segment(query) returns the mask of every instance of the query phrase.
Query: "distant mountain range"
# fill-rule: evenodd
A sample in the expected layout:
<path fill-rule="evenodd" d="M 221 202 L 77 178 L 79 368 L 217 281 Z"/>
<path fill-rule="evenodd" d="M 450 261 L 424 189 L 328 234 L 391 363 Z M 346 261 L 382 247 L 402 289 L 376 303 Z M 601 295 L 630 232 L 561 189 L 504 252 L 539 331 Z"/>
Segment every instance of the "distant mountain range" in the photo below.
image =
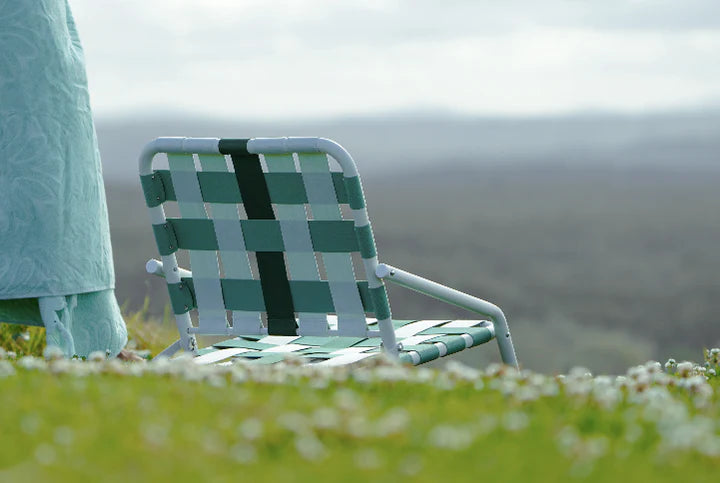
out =
<path fill-rule="evenodd" d="M 415 167 L 423 170 L 438 166 L 470 168 L 489 164 L 522 163 L 610 165 L 618 168 L 658 166 L 682 169 L 720 167 L 720 110 L 700 112 L 673 112 L 641 115 L 605 114 L 581 114 L 558 117 L 508 118 L 465 117 L 446 113 L 396 114 L 323 120 L 271 121 L 230 120 L 202 118 L 189 114 L 139 115 L 134 118 L 97 119 L 97 129 L 107 182 L 134 182 L 137 178 L 137 156 L 145 143 L 158 136 L 199 136 L 244 138 L 258 136 L 321 136 L 336 140 L 352 153 L 362 173 L 372 175 Z"/>

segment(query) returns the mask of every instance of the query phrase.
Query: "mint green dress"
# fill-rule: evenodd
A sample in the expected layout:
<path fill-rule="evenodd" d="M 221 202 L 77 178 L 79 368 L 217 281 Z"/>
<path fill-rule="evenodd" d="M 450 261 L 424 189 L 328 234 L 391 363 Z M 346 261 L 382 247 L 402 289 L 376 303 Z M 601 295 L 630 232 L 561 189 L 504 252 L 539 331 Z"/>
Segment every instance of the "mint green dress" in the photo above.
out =
<path fill-rule="evenodd" d="M 48 345 L 57 345 L 68 355 L 87 356 L 92 350 L 117 354 L 127 342 L 126 328 L 114 296 L 114 273 L 107 212 L 99 154 L 90 107 L 83 52 L 67 0 L 15 0 L 0 3 L 0 321 L 46 326 Z"/>

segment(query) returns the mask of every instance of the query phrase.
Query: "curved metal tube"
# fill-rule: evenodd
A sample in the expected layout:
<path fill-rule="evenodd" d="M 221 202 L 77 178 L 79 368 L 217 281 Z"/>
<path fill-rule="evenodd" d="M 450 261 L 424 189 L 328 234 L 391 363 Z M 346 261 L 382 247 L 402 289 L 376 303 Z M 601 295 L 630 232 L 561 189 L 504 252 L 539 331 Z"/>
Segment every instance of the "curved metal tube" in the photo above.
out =
<path fill-rule="evenodd" d="M 517 367 L 518 365 L 509 329 L 505 315 L 498 306 L 489 302 L 410 273 L 386 264 L 379 264 L 376 269 L 376 275 L 380 278 L 394 283 L 443 301 L 492 318 L 496 328 L 496 338 L 502 359 L 505 364 Z"/>

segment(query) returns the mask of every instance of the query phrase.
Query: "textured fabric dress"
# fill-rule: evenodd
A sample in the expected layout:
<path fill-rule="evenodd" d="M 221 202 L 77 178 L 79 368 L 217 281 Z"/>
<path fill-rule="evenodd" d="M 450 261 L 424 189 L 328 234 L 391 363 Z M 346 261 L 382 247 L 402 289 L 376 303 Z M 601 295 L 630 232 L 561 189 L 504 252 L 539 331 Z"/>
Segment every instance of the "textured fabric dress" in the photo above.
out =
<path fill-rule="evenodd" d="M 83 53 L 67 0 L 13 0 L 0 3 L 0 321 L 46 326 L 48 344 L 58 346 L 68 355 L 86 356 L 96 350 L 117 354 L 127 342 L 127 332 L 114 295 L 114 273 L 107 212 L 99 154 L 90 107 Z"/>

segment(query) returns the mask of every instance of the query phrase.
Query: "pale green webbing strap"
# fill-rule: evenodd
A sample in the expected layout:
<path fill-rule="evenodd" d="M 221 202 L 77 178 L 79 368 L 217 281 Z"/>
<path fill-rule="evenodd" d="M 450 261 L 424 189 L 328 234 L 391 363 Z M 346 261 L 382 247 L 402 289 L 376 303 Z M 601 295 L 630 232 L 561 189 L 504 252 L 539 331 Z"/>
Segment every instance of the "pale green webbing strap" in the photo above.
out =
<path fill-rule="evenodd" d="M 245 246 L 242 226 L 238 223 L 239 213 L 237 204 L 209 203 L 224 276 L 227 279 L 253 280 L 250 261 Z M 262 326 L 262 321 L 260 313 L 256 311 L 232 311 L 232 321 L 234 332 L 240 334 L 257 334 L 261 332 Z M 225 157 L 221 155 L 199 154 L 199 159 L 203 172 L 229 172 Z M 227 186 L 227 190 L 235 190 L 227 195 L 239 196 L 239 189 L 236 182 Z"/>
<path fill-rule="evenodd" d="M 358 292 L 351 253 L 321 253 L 322 259 L 338 319 L 338 330 L 340 335 L 357 336 L 365 335 L 367 331 L 367 325 L 364 308 Z M 326 154 L 309 154 L 299 153 L 298 158 L 313 220 L 342 220 L 342 214 L 335 191 L 330 170 L 329 161 Z"/>
<path fill-rule="evenodd" d="M 307 223 L 308 215 L 304 205 L 278 204 L 274 204 L 276 217 L 279 221 L 285 249 L 285 255 L 289 276 L 292 280 L 303 281 L 319 281 L 320 278 L 309 228 Z M 298 312 L 298 333 L 304 335 L 327 335 L 329 330 L 326 313 Z M 284 173 L 297 172 L 292 154 L 283 154 L 281 155 L 265 155 L 264 159 L 269 173 Z"/>
<path fill-rule="evenodd" d="M 215 251 L 189 250 L 191 269 L 193 276 L 193 285 L 197 302 L 199 327 L 210 332 L 222 332 L 228 327 L 226 312 L 224 306 L 217 255 Z M 181 216 L 188 219 L 208 219 L 197 177 L 193 155 L 168 153 L 168 162 Z"/>

